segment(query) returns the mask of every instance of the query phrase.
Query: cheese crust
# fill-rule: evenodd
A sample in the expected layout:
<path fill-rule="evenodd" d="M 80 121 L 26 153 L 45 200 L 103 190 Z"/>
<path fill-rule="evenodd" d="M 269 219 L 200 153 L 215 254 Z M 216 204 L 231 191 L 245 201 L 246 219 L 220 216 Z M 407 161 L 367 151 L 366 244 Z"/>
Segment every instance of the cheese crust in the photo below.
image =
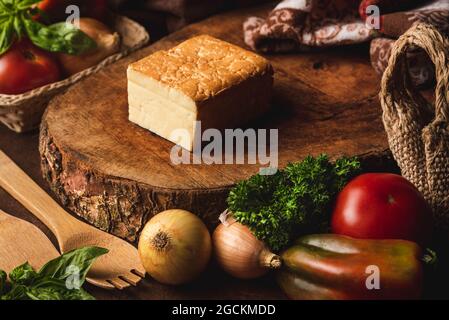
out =
<path fill-rule="evenodd" d="M 175 143 L 170 137 L 170 132 L 177 129 L 187 129 L 194 138 L 195 131 L 194 121 L 201 121 L 203 129 L 211 128 L 224 129 L 242 125 L 268 110 L 273 80 L 273 70 L 269 62 L 263 57 L 234 45 L 206 35 L 202 35 L 190 39 L 167 51 L 159 51 L 128 66 L 129 117 L 131 121 Z M 191 151 L 193 147 L 193 142 L 180 145 Z"/>

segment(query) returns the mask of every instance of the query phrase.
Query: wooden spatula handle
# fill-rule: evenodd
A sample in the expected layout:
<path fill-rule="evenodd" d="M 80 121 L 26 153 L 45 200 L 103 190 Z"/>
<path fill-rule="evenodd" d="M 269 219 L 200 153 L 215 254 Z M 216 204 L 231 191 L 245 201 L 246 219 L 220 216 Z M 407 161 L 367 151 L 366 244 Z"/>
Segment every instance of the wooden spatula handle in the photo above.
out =
<path fill-rule="evenodd" d="M 14 163 L 5 153 L 0 150 L 0 186 L 4 189 L 47 226 L 51 230 L 58 240 L 62 240 L 76 232 L 75 226 L 78 221 L 68 213 L 30 178 L 27 174 Z"/>

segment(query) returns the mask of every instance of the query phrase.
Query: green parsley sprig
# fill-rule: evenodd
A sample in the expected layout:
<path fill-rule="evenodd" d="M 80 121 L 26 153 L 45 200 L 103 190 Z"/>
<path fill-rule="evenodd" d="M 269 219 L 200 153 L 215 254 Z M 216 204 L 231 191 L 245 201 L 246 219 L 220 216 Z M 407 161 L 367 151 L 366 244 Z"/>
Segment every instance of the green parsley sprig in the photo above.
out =
<path fill-rule="evenodd" d="M 292 239 L 303 234 L 325 231 L 329 225 L 331 205 L 336 196 L 349 181 L 353 177 L 359 173 L 361 166 L 359 161 L 355 158 L 341 158 L 334 163 L 330 162 L 326 155 L 322 155 L 315 158 L 310 156 L 298 163 L 289 164 L 284 170 L 280 170 L 274 175 L 256 175 L 245 181 L 241 181 L 231 190 L 227 200 L 229 210 L 233 213 L 233 217 L 242 224 L 247 225 L 257 238 L 261 240 L 273 250 L 277 251 L 285 247 Z"/>

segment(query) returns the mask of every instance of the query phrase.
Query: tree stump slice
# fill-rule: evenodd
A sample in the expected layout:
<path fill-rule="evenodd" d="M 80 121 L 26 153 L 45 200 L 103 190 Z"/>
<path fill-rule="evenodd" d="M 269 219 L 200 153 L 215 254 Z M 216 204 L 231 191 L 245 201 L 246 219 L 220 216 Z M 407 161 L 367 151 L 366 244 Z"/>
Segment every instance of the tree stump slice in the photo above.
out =
<path fill-rule="evenodd" d="M 146 221 L 159 212 L 171 208 L 182 208 L 198 214 L 211 228 L 218 223 L 218 216 L 226 207 L 226 199 L 229 189 L 238 181 L 249 177 L 259 171 L 260 165 L 173 165 L 170 160 L 170 152 L 173 144 L 128 121 L 126 71 L 128 64 L 161 49 L 168 49 L 195 35 L 208 34 L 244 47 L 242 36 L 242 23 L 246 17 L 253 15 L 265 16 L 270 8 L 266 6 L 222 14 L 189 26 L 137 52 L 75 85 L 52 101 L 43 118 L 40 136 L 40 150 L 43 175 L 63 204 L 75 213 L 101 229 L 133 242 L 137 241 L 139 233 Z M 358 46 L 323 50 L 313 53 L 266 55 L 275 69 L 274 97 L 272 112 L 250 126 L 256 128 L 279 128 L 279 166 L 283 167 L 290 162 L 298 161 L 310 154 L 327 153 L 332 159 L 343 155 L 359 156 L 367 166 L 381 166 L 390 161 L 391 157 L 381 119 L 381 108 L 378 100 L 379 80 L 370 65 L 367 46 Z"/>

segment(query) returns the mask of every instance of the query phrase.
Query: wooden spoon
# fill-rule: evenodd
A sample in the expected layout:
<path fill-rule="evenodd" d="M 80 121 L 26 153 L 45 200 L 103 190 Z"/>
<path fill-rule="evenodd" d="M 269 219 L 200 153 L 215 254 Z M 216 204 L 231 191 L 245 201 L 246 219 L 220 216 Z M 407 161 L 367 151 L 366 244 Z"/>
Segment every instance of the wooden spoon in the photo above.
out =
<path fill-rule="evenodd" d="M 4 271 L 8 274 L 16 267 L 28 262 L 36 271 L 49 261 L 59 256 L 59 252 L 41 230 L 29 222 L 22 220 L 7 214 L 0 209 L 0 270 Z"/>
<path fill-rule="evenodd" d="M 127 242 L 78 220 L 63 209 L 30 178 L 9 158 L 0 150 L 0 186 L 8 192 L 46 225 L 55 235 L 62 253 L 86 246 L 97 246 L 109 249 L 109 253 L 98 258 L 90 270 L 86 280 L 92 284 L 104 288 L 111 289 L 115 288 L 122 289 L 138 283 L 146 275 L 141 263 L 137 249 Z"/>

